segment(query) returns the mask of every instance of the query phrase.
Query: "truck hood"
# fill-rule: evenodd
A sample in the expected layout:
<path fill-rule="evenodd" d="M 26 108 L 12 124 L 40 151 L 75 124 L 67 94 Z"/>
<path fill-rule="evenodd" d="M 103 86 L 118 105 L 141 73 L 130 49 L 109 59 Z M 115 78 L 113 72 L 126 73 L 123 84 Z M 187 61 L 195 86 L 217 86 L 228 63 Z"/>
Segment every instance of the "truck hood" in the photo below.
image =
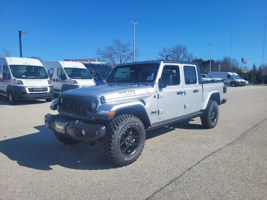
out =
<path fill-rule="evenodd" d="M 81 96 L 87 96 L 94 97 L 98 99 L 103 96 L 104 97 L 105 97 L 106 102 L 122 99 L 129 98 L 134 98 L 138 96 L 138 98 L 146 96 L 151 94 L 155 91 L 151 85 L 105 85 L 101 86 L 98 86 L 83 88 L 76 89 L 67 91 L 62 94 L 67 94 Z"/>

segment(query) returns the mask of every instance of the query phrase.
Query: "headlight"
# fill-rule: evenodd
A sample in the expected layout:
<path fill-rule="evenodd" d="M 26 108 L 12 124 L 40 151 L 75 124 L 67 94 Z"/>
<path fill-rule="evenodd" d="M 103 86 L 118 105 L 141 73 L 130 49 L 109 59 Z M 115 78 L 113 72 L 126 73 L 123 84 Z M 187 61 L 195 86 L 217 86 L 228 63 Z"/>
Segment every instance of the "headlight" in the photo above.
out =
<path fill-rule="evenodd" d="M 56 100 L 53 100 L 50 106 L 50 109 L 53 110 L 57 110 L 58 103 L 58 99 L 54 99 Z"/>
<path fill-rule="evenodd" d="M 92 98 L 91 101 L 91 108 L 93 112 L 97 107 L 97 99 L 96 98 Z"/>
<path fill-rule="evenodd" d="M 50 78 L 48 81 L 48 85 L 51 86 L 52 84 L 52 82 Z"/>
<path fill-rule="evenodd" d="M 76 80 L 70 79 L 68 80 L 73 84 L 78 84 Z"/>
<path fill-rule="evenodd" d="M 23 85 L 23 82 L 22 81 L 15 78 L 14 77 L 13 82 L 17 85 Z"/>

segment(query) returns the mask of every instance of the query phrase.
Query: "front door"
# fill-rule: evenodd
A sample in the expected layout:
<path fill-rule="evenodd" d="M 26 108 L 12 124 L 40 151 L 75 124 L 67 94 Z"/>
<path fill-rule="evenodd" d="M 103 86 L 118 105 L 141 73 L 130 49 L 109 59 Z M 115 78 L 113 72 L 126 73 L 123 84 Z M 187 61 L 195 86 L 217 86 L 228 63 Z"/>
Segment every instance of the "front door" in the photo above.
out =
<path fill-rule="evenodd" d="M 184 112 L 184 96 L 183 87 L 181 83 L 180 69 L 179 65 L 165 65 L 163 69 L 163 71 L 161 77 L 163 88 L 159 90 L 158 97 L 158 112 L 160 121 L 165 120 L 173 119 L 177 117 L 182 116 Z"/>
<path fill-rule="evenodd" d="M 57 68 L 56 75 L 55 73 L 56 77 L 57 78 L 53 79 L 53 84 L 55 94 L 56 93 L 60 93 L 61 91 L 62 85 L 67 82 L 67 78 L 63 69 L 61 68 Z"/>
<path fill-rule="evenodd" d="M 5 95 L 7 95 L 7 88 L 11 81 L 11 75 L 9 69 L 7 65 L 3 65 L 3 69 L 1 70 L 3 70 L 0 87 L 1 87 L 0 90 L 1 93 Z"/>

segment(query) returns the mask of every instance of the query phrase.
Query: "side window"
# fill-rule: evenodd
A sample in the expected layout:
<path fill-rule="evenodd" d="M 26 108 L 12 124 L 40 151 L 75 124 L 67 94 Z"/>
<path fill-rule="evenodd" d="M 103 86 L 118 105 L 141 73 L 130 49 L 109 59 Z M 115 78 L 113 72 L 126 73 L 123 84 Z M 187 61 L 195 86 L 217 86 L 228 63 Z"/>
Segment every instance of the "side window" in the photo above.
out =
<path fill-rule="evenodd" d="M 3 78 L 4 82 L 5 80 L 9 81 L 11 79 L 10 72 L 8 68 L 8 66 L 4 65 L 3 68 Z"/>
<path fill-rule="evenodd" d="M 184 66 L 184 70 L 185 84 L 196 84 L 197 82 L 196 72 L 196 68 L 193 66 Z"/>
<path fill-rule="evenodd" d="M 162 83 L 166 85 L 167 86 L 175 85 L 179 85 L 180 83 L 180 73 L 179 68 L 178 66 L 166 65 L 163 70 L 162 74 L 161 78 L 162 76 Z"/>
<path fill-rule="evenodd" d="M 62 80 L 65 80 L 66 78 L 66 76 L 63 70 L 64 69 L 58 68 L 57 71 L 57 77 Z"/>

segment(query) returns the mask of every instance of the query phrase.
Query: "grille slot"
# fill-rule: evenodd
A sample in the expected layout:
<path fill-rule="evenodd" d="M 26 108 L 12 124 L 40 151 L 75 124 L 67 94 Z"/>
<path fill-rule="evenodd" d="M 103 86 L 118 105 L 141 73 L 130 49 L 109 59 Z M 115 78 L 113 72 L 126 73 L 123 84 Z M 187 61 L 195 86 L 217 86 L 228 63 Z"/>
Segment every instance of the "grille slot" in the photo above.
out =
<path fill-rule="evenodd" d="M 70 116 L 75 116 L 81 118 L 89 118 L 93 110 L 91 108 L 91 97 L 78 96 L 70 95 L 62 95 L 59 99 L 59 112 L 62 114 Z"/>

